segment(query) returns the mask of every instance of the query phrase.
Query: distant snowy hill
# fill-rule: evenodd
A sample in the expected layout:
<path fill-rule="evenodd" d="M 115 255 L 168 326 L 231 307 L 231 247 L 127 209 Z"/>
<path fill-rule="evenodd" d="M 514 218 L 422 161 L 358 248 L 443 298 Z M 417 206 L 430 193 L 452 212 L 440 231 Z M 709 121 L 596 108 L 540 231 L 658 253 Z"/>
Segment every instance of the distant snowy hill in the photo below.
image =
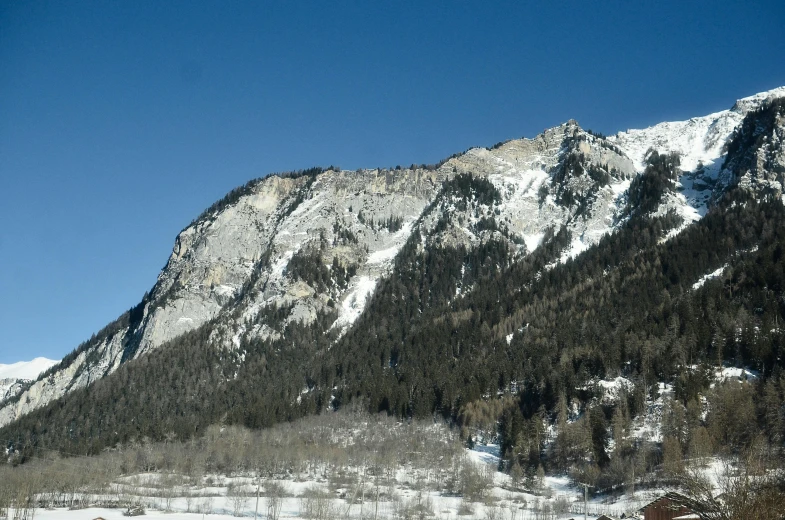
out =
<path fill-rule="evenodd" d="M 0 402 L 16 394 L 22 390 L 22 382 L 30 380 L 34 380 L 43 372 L 59 362 L 42 357 L 38 357 L 30 361 L 7 364 L 0 364 Z"/>
<path fill-rule="evenodd" d="M 31 380 L 36 379 L 39 374 L 55 365 L 59 361 L 48 359 L 41 356 L 30 361 L 26 361 L 9 364 L 0 364 L 0 379 L 20 379 Z"/>

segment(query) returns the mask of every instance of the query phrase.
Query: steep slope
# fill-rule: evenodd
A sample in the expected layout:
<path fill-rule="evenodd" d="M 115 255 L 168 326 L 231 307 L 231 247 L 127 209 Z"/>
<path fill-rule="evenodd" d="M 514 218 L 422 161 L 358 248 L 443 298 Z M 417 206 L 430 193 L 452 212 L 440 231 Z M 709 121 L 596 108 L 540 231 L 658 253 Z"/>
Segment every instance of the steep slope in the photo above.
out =
<path fill-rule="evenodd" d="M 316 169 L 254 180 L 215 204 L 179 234 L 167 264 L 151 291 L 135 306 L 15 396 L 7 398 L 0 409 L 1 426 L 76 389 L 83 388 L 117 371 L 127 361 L 143 358 L 163 346 L 198 341 L 214 349 L 229 349 L 234 369 L 223 376 L 241 381 L 245 356 L 256 345 L 286 344 L 303 350 L 306 358 L 314 353 L 292 340 L 300 334 L 331 345 L 357 328 L 357 320 L 376 295 L 381 280 L 398 269 L 401 251 L 407 247 L 419 256 L 432 250 L 456 252 L 458 274 L 441 289 L 447 302 L 478 288 L 478 277 L 490 275 L 479 252 L 491 257 L 503 253 L 505 265 L 512 265 L 548 245 L 535 262 L 550 269 L 559 262 L 565 262 L 595 244 L 630 218 L 628 187 L 644 159 L 640 150 L 666 136 L 686 136 L 685 143 L 703 139 L 707 159 L 720 151 L 739 112 L 759 107 L 774 93 L 741 100 L 726 116 L 708 115 L 705 122 L 670 124 L 606 139 L 583 131 L 573 120 L 531 139 L 513 140 L 491 149 L 475 148 L 435 166 L 410 169 L 341 171 Z M 693 211 L 685 225 L 705 214 L 705 207 L 679 193 L 687 177 L 707 179 L 701 169 L 678 176 L 676 185 L 657 195 L 658 215 L 674 208 Z M 505 337 L 520 327 L 509 322 L 503 326 Z M 679 142 L 664 149 L 688 149 Z"/>
<path fill-rule="evenodd" d="M 752 193 L 759 193 L 767 197 L 782 197 L 785 180 L 785 96 L 770 102 L 747 118 L 736 129 L 720 173 L 721 184 L 738 186 Z"/>
<path fill-rule="evenodd" d="M 526 433 L 555 408 L 561 394 L 578 404 L 592 399 L 585 385 L 621 375 L 634 383 L 637 396 L 659 381 L 673 381 L 678 397 L 688 399 L 701 387 L 682 370 L 685 364 L 708 365 L 725 358 L 753 367 L 766 378 L 782 370 L 783 342 L 776 323 L 784 318 L 777 302 L 785 274 L 785 208 L 779 201 L 757 202 L 737 189 L 700 221 L 665 243 L 661 239 L 669 227 L 667 218 L 638 213 L 576 258 L 558 262 L 570 239 L 567 229 L 548 233 L 534 252 L 520 257 L 501 231 L 480 226 L 484 241 L 476 249 L 450 242 L 456 231 L 469 228 L 451 221 L 451 212 L 439 215 L 441 207 L 472 208 L 469 214 L 499 205 L 500 194 L 487 179 L 459 175 L 447 182 L 395 258 L 390 274 L 381 280 L 355 324 L 339 339 L 328 315 L 308 325 L 291 321 L 278 339 L 241 338 L 236 348 L 221 348 L 227 333 L 219 318 L 119 367 L 117 371 L 0 429 L 0 439 L 20 439 L 23 445 L 87 453 L 143 439 L 189 438 L 215 423 L 261 427 L 336 408 L 357 399 L 372 412 L 384 411 L 403 417 L 432 417 L 435 413 L 455 420 L 464 404 L 500 395 L 515 396 L 520 407 L 504 450 L 525 439 L 525 466 L 536 469 L 542 449 Z M 729 273 L 694 290 L 694 283 L 727 263 Z M 641 411 L 631 405 L 632 417 Z"/>
<path fill-rule="evenodd" d="M 785 97 L 785 86 L 737 100 L 731 109 L 679 122 L 664 122 L 642 130 L 629 130 L 610 137 L 609 141 L 618 146 L 633 162 L 637 171 L 642 171 L 645 166 L 645 156 L 650 149 L 663 153 L 675 153 L 679 155 L 683 173 L 676 181 L 676 193 L 669 197 L 667 204 L 681 215 L 687 224 L 703 217 L 716 196 L 732 183 L 728 176 L 718 179 L 727 153 L 728 142 L 747 114 L 758 109 L 774 99 Z"/>
<path fill-rule="evenodd" d="M 535 250 L 547 228 L 567 225 L 575 239 L 568 254 L 573 256 L 595 242 L 613 227 L 615 218 L 622 203 L 620 198 L 634 172 L 633 165 L 619 150 L 602 139 L 583 131 L 574 120 L 548 131 L 531 140 L 525 139 L 509 141 L 492 150 L 474 149 L 446 163 L 458 172 L 482 173 L 500 190 L 503 200 L 499 207 L 501 218 L 509 227 L 510 231 L 523 239 L 529 252 Z"/>
<path fill-rule="evenodd" d="M 438 193 L 443 182 L 464 171 L 489 179 L 501 189 L 502 199 L 493 216 L 508 227 L 508 241 L 523 253 L 534 250 L 547 229 L 568 225 L 584 248 L 612 229 L 621 183 L 632 174 L 631 162 L 600 140 L 583 132 L 574 121 L 545 132 L 536 138 L 512 141 L 494 150 L 472 149 L 436 167 L 395 170 L 324 171 L 317 169 L 293 175 L 275 175 L 253 181 L 218 203 L 179 234 L 168 263 L 143 301 L 78 349 L 20 395 L 7 401 L 0 411 L 0 424 L 4 424 L 66 393 L 114 372 L 124 362 L 138 357 L 220 316 L 214 339 L 226 346 L 238 346 L 243 339 L 279 337 L 289 322 L 312 322 L 319 314 L 330 313 L 335 330 L 347 330 L 362 311 L 380 277 L 388 272 L 400 247 L 408 240 L 414 224 Z M 607 178 L 601 185 L 573 168 L 581 162 L 613 170 L 613 186 Z M 564 188 L 590 192 L 590 200 L 582 193 L 583 218 L 576 218 L 578 202 L 562 200 Z M 285 309 L 285 316 L 273 323 L 266 319 L 264 310 Z M 481 238 L 462 231 L 458 233 L 469 246 L 477 245 Z"/>

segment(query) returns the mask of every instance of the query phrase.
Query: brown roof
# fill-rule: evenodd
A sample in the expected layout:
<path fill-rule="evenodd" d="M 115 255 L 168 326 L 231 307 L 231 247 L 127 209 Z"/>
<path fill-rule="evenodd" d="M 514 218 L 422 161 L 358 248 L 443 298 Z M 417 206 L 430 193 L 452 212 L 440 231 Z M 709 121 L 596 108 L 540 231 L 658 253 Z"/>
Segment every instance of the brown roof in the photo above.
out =
<path fill-rule="evenodd" d="M 647 508 L 653 505 L 664 498 L 681 505 L 683 505 L 689 502 L 687 497 L 677 492 L 669 492 L 659 497 L 647 504 L 641 507 L 638 511 L 643 512 Z"/>

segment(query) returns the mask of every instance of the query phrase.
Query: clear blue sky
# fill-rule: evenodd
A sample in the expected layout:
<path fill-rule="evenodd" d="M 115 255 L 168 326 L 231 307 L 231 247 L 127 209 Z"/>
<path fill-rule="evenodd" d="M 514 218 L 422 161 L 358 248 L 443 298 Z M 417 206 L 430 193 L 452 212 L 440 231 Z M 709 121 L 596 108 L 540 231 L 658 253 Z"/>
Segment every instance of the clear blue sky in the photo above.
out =
<path fill-rule="evenodd" d="M 0 7 L 0 364 L 41 356 L 60 358 L 140 299 L 167 260 L 176 234 L 206 207 L 235 186 L 270 172 L 333 164 L 349 168 L 433 163 L 465 148 L 538 133 L 572 117 L 590 129 L 607 133 L 727 109 L 735 99 L 785 84 L 785 2 L 763 2 L 462 2 L 230 2 L 169 1 L 23 2 L 5 0 Z"/>

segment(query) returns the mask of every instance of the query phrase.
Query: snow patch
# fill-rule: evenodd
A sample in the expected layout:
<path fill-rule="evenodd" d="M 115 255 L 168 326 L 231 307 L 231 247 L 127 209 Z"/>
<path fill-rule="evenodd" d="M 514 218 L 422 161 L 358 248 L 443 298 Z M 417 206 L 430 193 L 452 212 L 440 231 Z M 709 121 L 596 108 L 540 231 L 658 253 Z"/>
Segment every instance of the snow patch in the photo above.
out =
<path fill-rule="evenodd" d="M 614 402 L 619 399 L 620 392 L 632 390 L 634 387 L 634 383 L 626 378 L 620 376 L 610 380 L 600 380 L 596 383 L 604 390 L 603 402 Z"/>
<path fill-rule="evenodd" d="M 392 260 L 397 254 L 400 249 L 400 245 L 397 245 L 392 247 L 374 252 L 368 258 L 366 263 L 371 264 L 377 264 L 386 262 Z"/>
<path fill-rule="evenodd" d="M 467 449 L 467 454 L 471 460 L 477 463 L 481 463 L 491 465 L 495 467 L 498 467 L 500 459 L 500 446 L 496 444 L 487 444 L 483 445 L 478 443 L 471 449 Z"/>
<path fill-rule="evenodd" d="M 396 232 L 393 236 L 393 245 L 390 247 L 376 251 L 370 254 L 366 262 L 368 264 L 380 264 L 392 261 L 398 253 L 408 238 L 411 234 L 414 221 L 413 219 L 403 225 L 401 229 Z"/>
<path fill-rule="evenodd" d="M 730 381 L 740 381 L 740 382 L 757 380 L 760 374 L 756 371 L 744 368 L 732 367 L 725 367 L 720 370 L 715 371 L 715 377 L 719 382 Z"/>
<path fill-rule="evenodd" d="M 545 233 L 533 233 L 535 234 L 523 235 L 523 238 L 528 252 L 534 252 L 541 243 Z"/>
<path fill-rule="evenodd" d="M 575 257 L 588 249 L 592 244 L 584 242 L 584 237 L 579 237 L 574 239 L 573 239 L 569 247 L 565 249 L 560 258 L 560 263 L 566 263 L 570 259 Z"/>
<path fill-rule="evenodd" d="M 341 306 L 341 312 L 333 327 L 345 327 L 354 323 L 363 311 L 376 286 L 377 280 L 366 276 L 359 276 L 356 280 L 352 281 Z"/>
<path fill-rule="evenodd" d="M 271 273 L 280 277 L 283 277 L 285 271 L 295 252 L 295 250 L 289 250 L 284 253 L 273 265 L 271 269 Z"/>
<path fill-rule="evenodd" d="M 230 297 L 235 295 L 236 288 L 230 285 L 222 284 L 213 288 L 213 290 L 217 295 Z"/>
<path fill-rule="evenodd" d="M 237 332 L 231 339 L 231 341 L 234 347 L 238 349 L 240 348 L 242 335 L 245 333 L 245 328 L 246 327 L 242 326 L 237 330 Z M 243 356 L 243 362 L 244 360 L 245 354 L 243 353 L 242 358 Z"/>
<path fill-rule="evenodd" d="M 726 264 L 712 272 L 705 275 L 692 285 L 693 290 L 696 290 L 704 285 L 706 281 L 720 277 L 725 269 L 729 266 Z"/>

